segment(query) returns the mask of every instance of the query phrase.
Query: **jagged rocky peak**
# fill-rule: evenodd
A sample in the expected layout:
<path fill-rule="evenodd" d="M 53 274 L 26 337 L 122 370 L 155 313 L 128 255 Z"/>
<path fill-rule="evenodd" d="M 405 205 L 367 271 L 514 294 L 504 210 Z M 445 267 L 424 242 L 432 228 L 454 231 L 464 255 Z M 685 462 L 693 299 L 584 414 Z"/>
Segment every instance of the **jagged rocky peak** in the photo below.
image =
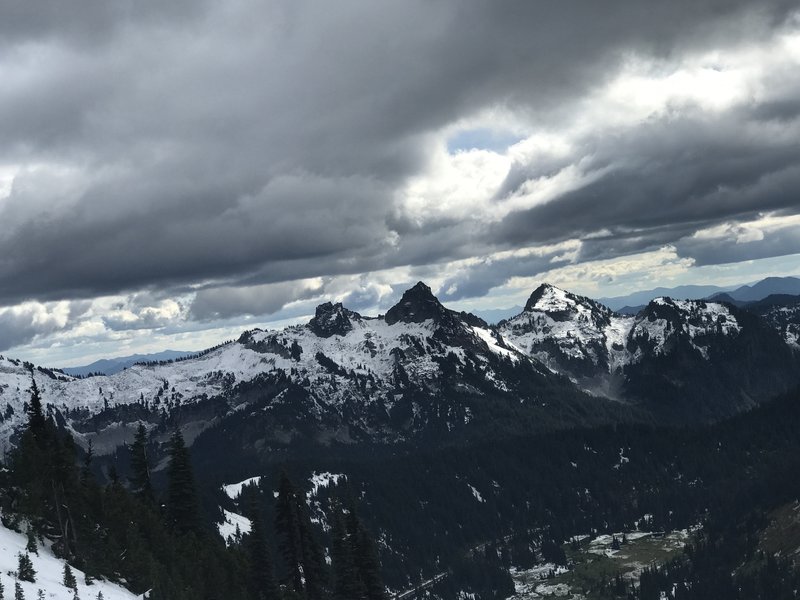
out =
<path fill-rule="evenodd" d="M 317 306 L 315 315 L 310 321 L 308 325 L 312 332 L 321 337 L 326 338 L 336 335 L 345 335 L 353 329 L 352 321 L 362 319 L 361 315 L 344 307 L 341 303 L 336 303 L 326 302 Z"/>
<path fill-rule="evenodd" d="M 387 311 L 385 318 L 387 324 L 392 325 L 398 322 L 419 323 L 431 319 L 438 322 L 448 317 L 449 311 L 438 300 L 429 286 L 422 282 L 418 283 L 406 291 L 398 303 Z"/>

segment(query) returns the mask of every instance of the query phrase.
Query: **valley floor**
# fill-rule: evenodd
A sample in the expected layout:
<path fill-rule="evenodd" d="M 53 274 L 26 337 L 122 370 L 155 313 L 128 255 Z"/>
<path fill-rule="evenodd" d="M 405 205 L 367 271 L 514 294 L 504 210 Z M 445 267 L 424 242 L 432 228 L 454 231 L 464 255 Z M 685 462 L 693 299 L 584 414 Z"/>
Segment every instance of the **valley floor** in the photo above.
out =
<path fill-rule="evenodd" d="M 680 553 L 691 535 L 688 529 L 668 533 L 636 531 L 597 536 L 592 539 L 587 536 L 582 538 L 577 550 L 566 543 L 564 548 L 568 558 L 568 567 L 545 563 L 524 571 L 511 570 L 516 590 L 513 600 L 531 600 L 543 598 L 561 598 L 565 600 L 593 600 L 592 590 L 599 582 L 613 580 L 618 574 L 627 581 L 636 580 L 644 568 L 653 564 L 661 564 Z M 620 541 L 626 539 L 617 550 L 614 546 L 614 539 Z"/>

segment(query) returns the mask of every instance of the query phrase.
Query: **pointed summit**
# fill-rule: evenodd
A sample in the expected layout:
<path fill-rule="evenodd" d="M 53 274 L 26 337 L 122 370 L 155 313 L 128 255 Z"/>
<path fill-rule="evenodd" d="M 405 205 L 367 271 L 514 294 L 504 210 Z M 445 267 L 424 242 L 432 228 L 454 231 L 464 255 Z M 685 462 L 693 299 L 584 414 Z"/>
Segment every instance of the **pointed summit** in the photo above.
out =
<path fill-rule="evenodd" d="M 439 321 L 448 314 L 447 310 L 439 301 L 432 292 L 431 288 L 421 281 L 404 293 L 400 301 L 386 312 L 385 319 L 387 324 L 392 325 L 397 322 L 418 323 L 430 319 Z"/>
<path fill-rule="evenodd" d="M 555 312 L 567 310 L 576 304 L 569 293 L 548 283 L 543 283 L 531 294 L 524 308 L 525 312 L 535 311 L 548 312 Z"/>
<path fill-rule="evenodd" d="M 568 292 L 550 284 L 544 283 L 537 288 L 531 295 L 525 306 L 524 313 L 545 313 L 554 319 L 561 321 L 574 319 L 580 315 L 599 324 L 606 324 L 613 312 L 603 305 L 587 297 L 581 296 Z"/>
<path fill-rule="evenodd" d="M 362 317 L 357 313 L 344 308 L 341 303 L 332 304 L 331 302 L 326 302 L 317 306 L 316 310 L 315 317 L 311 319 L 308 325 L 311 330 L 319 337 L 327 338 L 336 335 L 345 335 L 353 329 L 352 320 L 354 319 L 358 320 Z"/>

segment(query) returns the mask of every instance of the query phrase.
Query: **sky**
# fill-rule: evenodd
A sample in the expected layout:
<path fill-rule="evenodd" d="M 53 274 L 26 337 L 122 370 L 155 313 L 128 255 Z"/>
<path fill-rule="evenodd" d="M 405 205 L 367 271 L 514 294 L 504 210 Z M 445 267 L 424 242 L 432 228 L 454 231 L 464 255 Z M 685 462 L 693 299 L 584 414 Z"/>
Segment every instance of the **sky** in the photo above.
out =
<path fill-rule="evenodd" d="M 83 0 L 79 2 L 10 0 L 0 9 L 0 353 L 52 366 L 72 366 L 99 358 L 168 349 L 199 350 L 254 326 L 277 327 L 304 319 L 328 299 L 370 315 L 385 311 L 413 282 L 425 280 L 446 304 L 462 310 L 520 305 L 542 280 L 597 298 L 689 283 L 729 285 L 800 272 L 800 12 L 795 1 L 689 0 L 655 3 L 627 0 L 544 1 L 406 0 L 402 2 L 272 0 L 137 2 L 130 0 Z"/>

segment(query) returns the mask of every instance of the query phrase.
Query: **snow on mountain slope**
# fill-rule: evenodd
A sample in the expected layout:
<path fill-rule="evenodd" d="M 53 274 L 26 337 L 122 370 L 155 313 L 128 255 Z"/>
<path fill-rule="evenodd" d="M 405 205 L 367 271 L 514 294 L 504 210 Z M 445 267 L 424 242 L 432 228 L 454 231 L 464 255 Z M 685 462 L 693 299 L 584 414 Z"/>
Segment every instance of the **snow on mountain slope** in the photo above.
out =
<path fill-rule="evenodd" d="M 591 299 L 575 295 L 545 283 L 534 291 L 521 314 L 499 324 L 498 330 L 509 346 L 516 347 L 544 363 L 552 370 L 566 375 L 594 394 L 623 398 L 625 380 L 643 359 L 667 356 L 675 352 L 694 352 L 699 360 L 709 360 L 712 353 L 736 340 L 743 327 L 727 304 L 698 300 L 675 300 L 668 298 L 656 298 L 635 316 L 619 315 Z M 787 327 L 788 339 L 792 336 L 792 329 Z"/>
<path fill-rule="evenodd" d="M 245 486 L 257 486 L 261 482 L 262 476 L 255 476 L 234 484 L 223 485 L 222 488 L 223 492 L 232 500 L 236 500 L 241 494 Z"/>
<path fill-rule="evenodd" d="M 499 331 L 509 343 L 541 361 L 557 372 L 565 372 L 574 376 L 589 375 L 597 371 L 613 372 L 625 364 L 624 346 L 627 335 L 634 322 L 632 317 L 616 315 L 611 310 L 588 298 L 575 295 L 545 283 L 534 291 L 521 314 L 499 324 Z"/>
<path fill-rule="evenodd" d="M 35 582 L 20 581 L 26 599 L 36 599 L 40 589 L 44 592 L 44 597 L 56 600 L 74 600 L 74 591 L 63 586 L 63 573 L 65 561 L 57 558 L 51 553 L 47 545 L 39 545 L 38 554 L 29 555 L 36 573 Z M 11 573 L 17 570 L 19 553 L 25 554 L 27 541 L 26 536 L 11 530 L 0 524 L 0 579 L 5 590 L 5 598 L 14 598 L 15 579 Z M 85 574 L 76 568 L 71 567 L 76 579 L 78 595 L 85 600 L 96 599 L 101 591 L 104 600 L 132 600 L 140 598 L 119 585 L 96 579 L 92 585 L 85 585 Z"/>
<path fill-rule="evenodd" d="M 511 398 L 523 404 L 526 398 L 537 398 L 545 381 L 556 386 L 568 385 L 549 378 L 553 372 L 564 375 L 594 395 L 624 400 L 627 383 L 641 361 L 680 354 L 686 361 L 709 360 L 741 336 L 743 313 L 722 303 L 655 299 L 635 317 L 619 315 L 599 303 L 546 284 L 536 288 L 520 314 L 492 328 L 476 316 L 445 309 L 425 284 L 417 283 L 382 317 L 365 317 L 338 304 L 322 303 L 309 323 L 277 331 L 246 330 L 239 339 L 184 361 L 134 366 L 114 375 L 81 379 L 0 357 L 0 452 L 13 445 L 13 434 L 26 422 L 25 405 L 30 397 L 31 377 L 35 379 L 47 411 L 85 447 L 90 439 L 97 455 L 109 454 L 122 443 L 131 442 L 134 423 L 144 421 L 159 441 L 165 441 L 172 426 L 179 423 L 189 444 L 201 433 L 230 418 L 236 421 L 240 437 L 246 429 L 254 446 L 267 438 L 285 443 L 300 434 L 326 443 L 332 440 L 347 443 L 363 440 L 400 441 L 421 432 L 430 425 L 448 431 L 471 423 L 475 412 L 465 398 Z M 770 340 L 756 330 L 752 343 L 768 345 L 773 356 L 780 353 L 781 340 Z M 780 331 L 789 344 L 798 337 L 797 324 Z M 484 403 L 495 416 L 500 404 Z M 748 320 L 747 331 L 763 327 Z M 556 401 L 561 393 L 550 391 Z"/>
<path fill-rule="evenodd" d="M 6 443 L 26 420 L 24 405 L 30 399 L 31 376 L 35 379 L 46 408 L 72 430 L 78 442 L 84 445 L 91 436 L 97 454 L 109 453 L 118 445 L 131 439 L 130 424 L 138 420 L 157 422 L 153 417 L 179 409 L 186 419 L 193 407 L 218 397 L 230 402 L 229 410 L 239 409 L 236 386 L 268 377 L 279 387 L 298 386 L 307 392 L 306 417 L 321 420 L 356 403 L 365 408 L 381 399 L 389 411 L 399 394 L 412 388 L 435 394 L 442 385 L 444 363 L 455 363 L 458 370 L 477 358 L 477 368 L 502 391 L 508 389 L 496 371 L 500 361 L 527 360 L 523 354 L 492 334 L 487 325 L 475 316 L 445 309 L 422 282 L 403 294 L 401 301 L 382 318 L 364 317 L 337 304 L 326 303 L 318 307 L 314 318 L 307 324 L 276 331 L 246 331 L 239 340 L 185 361 L 153 365 L 136 365 L 114 375 L 79 379 L 46 370 L 32 369 L 18 361 L 0 358 L 0 444 Z M 187 441 L 221 417 L 218 406 L 197 416 L 197 425 Z M 91 427 L 81 425 L 93 418 Z"/>
<path fill-rule="evenodd" d="M 713 344 L 715 336 L 737 336 L 741 330 L 741 326 L 726 304 L 694 300 L 673 300 L 669 298 L 656 298 L 636 318 L 635 323 L 629 335 L 629 349 L 632 353 L 628 362 L 636 363 L 646 354 L 656 355 L 667 354 L 683 339 L 706 359 L 709 359 L 709 348 Z"/>
<path fill-rule="evenodd" d="M 224 521 L 217 524 L 217 529 L 221 537 L 229 544 L 233 543 L 239 535 L 250 533 L 252 528 L 252 522 L 247 518 L 234 512 L 223 509 Z"/>
<path fill-rule="evenodd" d="M 794 296 L 770 296 L 763 301 L 746 306 L 746 310 L 759 315 L 777 331 L 778 331 L 788 345 L 796 350 L 800 350 L 800 297 Z"/>

